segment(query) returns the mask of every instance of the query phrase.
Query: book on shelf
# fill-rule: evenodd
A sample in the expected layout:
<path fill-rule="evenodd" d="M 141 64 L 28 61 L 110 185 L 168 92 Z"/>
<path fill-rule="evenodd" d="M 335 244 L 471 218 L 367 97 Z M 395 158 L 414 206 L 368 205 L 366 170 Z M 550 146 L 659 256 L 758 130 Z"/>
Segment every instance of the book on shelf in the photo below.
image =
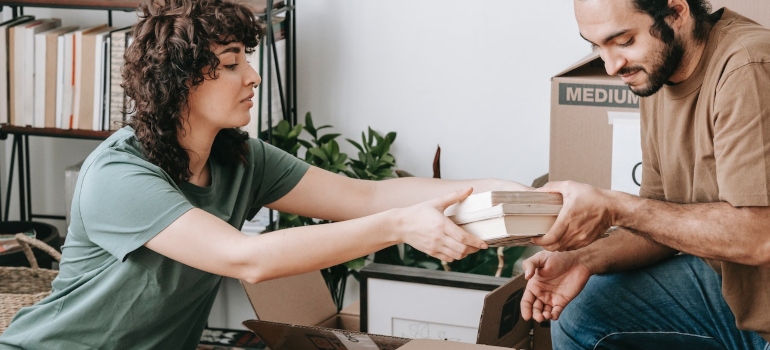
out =
<path fill-rule="evenodd" d="M 59 72 L 60 66 L 58 61 L 61 53 L 59 47 L 60 39 L 64 33 L 70 32 L 77 29 L 77 26 L 69 26 L 65 27 L 58 27 L 35 35 L 35 68 L 34 101 L 35 105 L 33 126 L 41 128 L 53 128 L 57 127 L 56 120 L 56 102 L 57 90 L 60 85 Z"/>
<path fill-rule="evenodd" d="M 530 245 L 530 238 L 544 235 L 551 227 L 556 220 L 562 206 L 562 194 L 553 193 L 522 191 L 490 191 L 471 195 L 464 200 L 449 207 L 445 210 L 445 214 L 456 224 L 467 232 L 481 238 L 491 246 L 509 246 Z"/>
<path fill-rule="evenodd" d="M 125 91 L 121 85 L 123 81 L 122 74 L 123 68 L 125 61 L 124 55 L 127 48 L 131 41 L 131 27 L 126 27 L 115 30 L 110 33 L 109 60 L 109 72 L 107 85 L 108 89 L 106 117 L 108 124 L 106 130 L 116 130 L 120 128 L 126 120 L 125 112 L 127 105 Z"/>
<path fill-rule="evenodd" d="M 9 115 L 10 113 L 10 91 L 9 87 L 10 83 L 9 60 L 12 57 L 10 53 L 10 38 L 9 33 L 14 26 L 34 20 L 34 16 L 22 16 L 0 23 L 0 124 L 5 124 L 10 123 Z"/>
<path fill-rule="evenodd" d="M 62 66 L 62 72 L 61 76 L 56 78 L 62 80 L 61 88 L 57 90 L 57 127 L 63 129 L 68 130 L 73 128 L 74 121 L 73 106 L 74 101 L 73 97 L 75 81 L 75 31 L 63 34 L 61 39 L 62 55 L 59 59 Z"/>
<path fill-rule="evenodd" d="M 97 131 L 106 130 L 105 112 L 104 107 L 107 84 L 107 80 L 109 76 L 107 61 L 110 43 L 110 32 L 116 28 L 110 28 L 110 30 L 97 33 L 95 37 L 95 50 L 94 83 L 94 87 L 92 107 L 93 115 L 92 130 Z"/>
<path fill-rule="evenodd" d="M 10 58 L 9 66 L 10 78 L 9 82 L 10 100 L 10 124 L 17 126 L 25 126 L 27 121 L 24 111 L 25 105 L 24 100 L 26 69 L 27 66 L 26 59 L 33 59 L 25 57 L 27 53 L 26 45 L 27 47 L 26 34 L 27 30 L 43 24 L 43 20 L 39 19 L 35 19 L 13 27 L 9 31 L 9 60 Z"/>
<path fill-rule="evenodd" d="M 96 36 L 99 32 L 108 31 L 112 29 L 105 24 L 86 28 L 74 32 L 73 58 L 74 62 L 73 111 L 72 129 L 92 130 L 94 121 L 93 110 L 93 102 L 95 91 L 94 82 L 94 78 L 96 63 Z"/>
<path fill-rule="evenodd" d="M 36 54 L 35 35 L 42 32 L 61 26 L 61 20 L 56 18 L 42 19 L 29 23 L 23 27 L 22 31 L 17 31 L 16 42 L 17 64 L 20 60 L 24 63 L 17 66 L 15 89 L 17 94 L 15 117 L 18 126 L 34 126 L 34 120 L 36 105 L 34 98 L 34 87 L 36 71 L 35 70 Z M 17 34 L 23 33 L 21 37 Z"/>
<path fill-rule="evenodd" d="M 46 128 L 62 128 L 62 113 L 65 90 L 68 87 L 64 84 L 72 81 L 65 78 L 65 44 L 67 39 L 71 42 L 74 31 L 80 28 L 77 26 L 68 26 L 49 33 L 46 39 L 48 43 L 46 53 L 50 55 L 55 48 L 55 68 L 53 72 L 46 72 L 47 80 L 55 80 L 55 84 L 53 88 L 46 86 L 45 113 L 44 119 Z M 47 61 L 48 66 L 52 65 L 52 61 Z M 45 59 L 50 60 L 51 55 Z M 71 44 L 70 46 L 70 57 L 71 55 Z M 55 39 L 55 43 L 51 42 Z M 53 92 L 53 97 L 50 96 Z"/>

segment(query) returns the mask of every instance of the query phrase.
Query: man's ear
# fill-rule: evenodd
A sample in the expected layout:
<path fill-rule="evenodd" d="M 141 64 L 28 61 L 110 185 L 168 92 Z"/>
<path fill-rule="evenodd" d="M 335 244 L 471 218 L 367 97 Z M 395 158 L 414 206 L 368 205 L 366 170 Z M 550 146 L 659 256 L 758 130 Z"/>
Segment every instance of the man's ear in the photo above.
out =
<path fill-rule="evenodd" d="M 669 25 L 673 28 L 677 29 L 681 29 L 685 24 L 689 23 L 691 19 L 691 15 L 689 5 L 686 0 L 669 0 L 668 5 L 673 11 L 672 15 L 668 18 Z"/>

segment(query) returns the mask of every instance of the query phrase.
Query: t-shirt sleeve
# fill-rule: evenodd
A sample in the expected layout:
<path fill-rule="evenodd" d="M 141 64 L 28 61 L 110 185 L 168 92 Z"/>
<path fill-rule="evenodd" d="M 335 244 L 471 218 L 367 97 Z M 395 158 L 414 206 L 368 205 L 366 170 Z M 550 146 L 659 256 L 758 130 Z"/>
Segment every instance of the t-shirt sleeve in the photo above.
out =
<path fill-rule="evenodd" d="M 658 121 L 654 118 L 640 118 L 642 154 L 642 173 L 641 184 L 639 194 L 642 197 L 660 200 L 664 200 L 665 196 L 660 170 L 660 166 L 658 157 L 659 149 L 656 142 L 655 125 Z M 650 101 L 643 101 L 640 108 L 653 108 L 643 103 Z"/>
<path fill-rule="evenodd" d="M 253 160 L 255 163 L 254 170 L 257 181 L 255 200 L 247 216 L 248 218 L 252 218 L 260 208 L 279 199 L 291 191 L 299 182 L 308 170 L 310 165 L 290 154 L 276 147 L 257 139 L 251 139 L 250 143 L 252 150 Z"/>
<path fill-rule="evenodd" d="M 749 63 L 726 74 L 718 87 L 714 105 L 714 153 L 716 164 L 716 173 L 720 200 L 726 201 L 735 206 L 770 206 L 770 177 L 767 172 L 770 167 L 770 100 L 766 94 L 770 89 L 770 63 Z"/>
<path fill-rule="evenodd" d="M 128 153 L 112 149 L 106 149 L 95 158 L 84 171 L 77 203 L 83 226 L 90 240 L 120 260 L 124 261 L 128 254 L 143 245 L 184 213 L 193 207 L 170 178 L 156 166 Z"/>

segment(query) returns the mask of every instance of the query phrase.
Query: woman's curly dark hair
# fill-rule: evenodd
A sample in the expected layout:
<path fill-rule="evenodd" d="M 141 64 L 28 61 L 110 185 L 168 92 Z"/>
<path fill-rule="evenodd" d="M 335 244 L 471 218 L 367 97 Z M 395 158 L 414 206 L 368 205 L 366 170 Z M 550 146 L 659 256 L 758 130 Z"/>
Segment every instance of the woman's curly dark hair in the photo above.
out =
<path fill-rule="evenodd" d="M 150 162 L 159 166 L 178 182 L 188 181 L 191 175 L 188 152 L 178 143 L 178 134 L 182 129 L 182 114 L 188 105 L 188 96 L 192 87 L 202 84 L 205 79 L 216 79 L 219 60 L 211 50 L 213 44 L 224 45 L 235 42 L 244 44 L 247 54 L 253 52 L 263 34 L 262 28 L 251 10 L 244 6 L 221 0 L 147 0 L 139 6 L 140 19 L 133 29 L 133 41 L 126 51 L 122 85 L 133 104 L 128 112 L 134 114 L 128 124 L 133 127 L 137 138 L 142 144 L 144 154 Z M 248 134 L 237 128 L 221 130 L 216 137 L 212 149 L 212 156 L 228 164 L 243 163 L 246 158 Z"/>

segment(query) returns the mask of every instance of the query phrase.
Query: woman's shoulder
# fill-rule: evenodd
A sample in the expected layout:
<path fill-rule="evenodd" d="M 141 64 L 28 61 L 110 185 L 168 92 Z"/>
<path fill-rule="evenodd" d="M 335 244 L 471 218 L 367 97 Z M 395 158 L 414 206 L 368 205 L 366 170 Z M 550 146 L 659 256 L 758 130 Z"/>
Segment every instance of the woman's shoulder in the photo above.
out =
<path fill-rule="evenodd" d="M 133 129 L 127 126 L 116 131 L 101 143 L 85 160 L 82 169 L 89 169 L 95 165 L 99 167 L 112 166 L 118 165 L 125 166 L 134 166 L 138 165 L 155 170 L 157 167 L 147 161 L 142 151 L 141 143 L 137 140 Z"/>

